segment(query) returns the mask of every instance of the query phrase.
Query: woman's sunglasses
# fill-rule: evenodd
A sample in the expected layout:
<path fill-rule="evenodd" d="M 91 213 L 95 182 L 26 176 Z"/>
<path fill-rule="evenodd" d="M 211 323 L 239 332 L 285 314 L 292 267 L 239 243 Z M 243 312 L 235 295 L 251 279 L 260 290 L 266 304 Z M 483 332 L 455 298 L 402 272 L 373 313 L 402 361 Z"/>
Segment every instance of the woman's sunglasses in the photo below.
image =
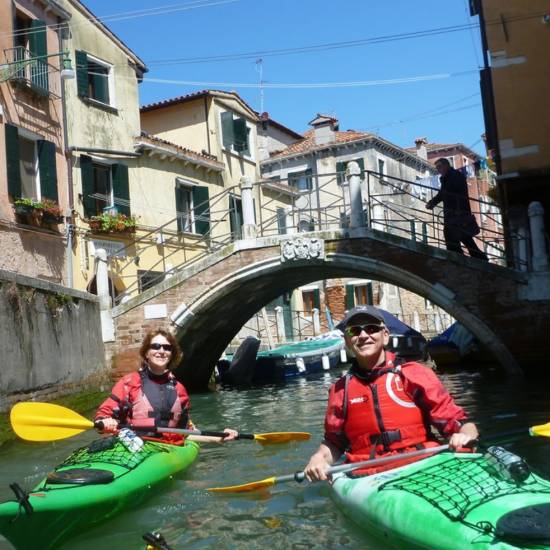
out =
<path fill-rule="evenodd" d="M 346 327 L 345 332 L 347 336 L 351 337 L 355 337 L 360 335 L 364 331 L 367 335 L 371 335 L 382 331 L 384 327 L 379 325 L 369 324 L 364 325 L 353 325 Z"/>
<path fill-rule="evenodd" d="M 174 347 L 170 344 L 150 343 L 149 348 L 153 350 L 158 350 L 162 349 L 168 352 L 172 352 L 173 348 Z"/>

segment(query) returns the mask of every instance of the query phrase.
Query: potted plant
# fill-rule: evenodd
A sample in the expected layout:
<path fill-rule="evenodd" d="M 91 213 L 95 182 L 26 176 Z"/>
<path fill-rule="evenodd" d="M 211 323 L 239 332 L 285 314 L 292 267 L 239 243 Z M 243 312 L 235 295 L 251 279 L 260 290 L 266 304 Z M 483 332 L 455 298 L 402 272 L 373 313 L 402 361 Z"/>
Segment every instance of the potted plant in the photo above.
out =
<path fill-rule="evenodd" d="M 87 220 L 91 231 L 97 233 L 131 233 L 135 232 L 137 224 L 136 218 L 132 216 L 128 216 L 124 214 L 110 212 L 112 213 L 105 213 L 95 216 L 93 216 Z"/>
<path fill-rule="evenodd" d="M 50 199 L 42 199 L 43 211 L 43 222 L 49 224 L 59 224 L 63 222 L 63 217 L 61 207 L 54 200 Z"/>
<path fill-rule="evenodd" d="M 33 198 L 25 197 L 14 200 L 13 207 L 16 215 L 19 219 L 20 222 L 40 226 L 42 221 L 43 211 L 43 203 Z"/>

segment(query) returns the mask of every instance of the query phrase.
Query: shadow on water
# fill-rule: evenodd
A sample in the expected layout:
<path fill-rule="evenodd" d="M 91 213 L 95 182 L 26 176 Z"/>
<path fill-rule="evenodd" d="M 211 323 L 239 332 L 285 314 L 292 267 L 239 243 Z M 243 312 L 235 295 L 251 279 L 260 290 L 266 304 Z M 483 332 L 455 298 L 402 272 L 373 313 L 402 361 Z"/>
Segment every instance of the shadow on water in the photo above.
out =
<path fill-rule="evenodd" d="M 284 384 L 275 384 L 192 395 L 191 417 L 199 427 L 216 430 L 231 426 L 246 432 L 307 431 L 313 433 L 310 441 L 263 447 L 253 441 L 239 441 L 225 445 L 203 446 L 200 459 L 195 465 L 136 509 L 130 510 L 108 522 L 84 533 L 64 545 L 62 550 L 95 550 L 100 547 L 130 550 L 146 548 L 141 536 L 148 531 L 159 530 L 174 549 L 218 549 L 261 548 L 324 549 L 387 548 L 386 544 L 374 540 L 350 522 L 333 506 L 326 486 L 290 483 L 275 486 L 268 492 L 243 496 L 214 495 L 204 491 L 208 487 L 244 483 L 301 470 L 321 440 L 328 388 L 342 371 L 335 370 L 312 377 L 292 380 Z M 546 382 L 538 380 L 503 380 L 495 376 L 482 376 L 476 373 L 457 372 L 441 374 L 446 386 L 484 432 L 493 433 L 550 422 L 550 388 Z M 0 448 L 0 499 L 10 498 L 9 482 L 17 481 L 28 489 L 74 449 L 91 441 L 95 434 L 87 432 L 71 439 L 48 444 L 11 443 Z M 525 456 L 531 466 L 550 477 L 550 439 L 522 437 L 512 443 L 508 448 Z M 0 550 L 11 548 L 8 544 L 0 541 Z"/>

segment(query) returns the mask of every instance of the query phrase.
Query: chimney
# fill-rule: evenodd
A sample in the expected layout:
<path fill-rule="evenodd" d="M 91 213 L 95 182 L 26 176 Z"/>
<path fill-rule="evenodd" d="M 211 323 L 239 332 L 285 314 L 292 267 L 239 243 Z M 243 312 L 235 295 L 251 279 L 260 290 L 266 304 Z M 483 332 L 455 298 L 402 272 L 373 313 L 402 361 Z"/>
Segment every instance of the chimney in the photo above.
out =
<path fill-rule="evenodd" d="M 425 160 L 428 160 L 427 150 L 426 146 L 428 142 L 426 137 L 422 137 L 415 139 L 416 152 L 417 156 Z"/>
<path fill-rule="evenodd" d="M 314 128 L 314 140 L 317 145 L 322 145 L 333 142 L 336 140 L 335 133 L 338 129 L 338 121 L 336 118 L 320 114 L 316 114 L 318 115 L 311 121 L 308 123 Z"/>

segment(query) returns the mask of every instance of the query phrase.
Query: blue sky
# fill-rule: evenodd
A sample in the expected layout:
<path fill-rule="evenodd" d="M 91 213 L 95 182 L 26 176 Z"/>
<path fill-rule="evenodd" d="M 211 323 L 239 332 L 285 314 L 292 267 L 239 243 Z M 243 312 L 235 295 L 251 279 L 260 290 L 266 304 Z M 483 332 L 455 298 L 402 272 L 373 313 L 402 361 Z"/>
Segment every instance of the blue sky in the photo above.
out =
<path fill-rule="evenodd" d="M 477 70 L 482 62 L 479 30 L 444 31 L 435 35 L 288 55 L 260 55 L 238 60 L 166 64 L 167 60 L 206 57 L 337 43 L 436 29 L 459 27 L 478 22 L 467 13 L 467 0 L 424 0 L 418 3 L 407 0 L 212 0 L 162 0 L 154 4 L 146 0 L 85 0 L 86 5 L 99 17 L 128 14 L 123 18 L 105 19 L 108 26 L 150 67 L 145 79 L 172 80 L 178 83 L 145 82 L 139 87 L 142 105 L 206 88 L 235 90 L 256 110 L 260 110 L 260 89 L 236 86 L 243 83 L 258 84 L 261 77 L 255 59 L 263 58 L 264 108 L 276 120 L 300 132 L 308 128 L 307 124 L 318 112 L 338 117 L 340 128 L 373 131 L 401 146 L 412 146 L 416 137 L 425 136 L 432 142 L 446 143 L 461 142 L 483 152 L 480 136 L 484 129 Z M 417 77 L 421 80 L 364 86 L 330 87 L 331 83 L 409 80 Z M 296 84 L 324 84 L 318 88 L 267 88 L 279 83 Z M 145 17 L 138 10 L 151 10 Z M 202 82 L 194 87 L 185 82 Z"/>

